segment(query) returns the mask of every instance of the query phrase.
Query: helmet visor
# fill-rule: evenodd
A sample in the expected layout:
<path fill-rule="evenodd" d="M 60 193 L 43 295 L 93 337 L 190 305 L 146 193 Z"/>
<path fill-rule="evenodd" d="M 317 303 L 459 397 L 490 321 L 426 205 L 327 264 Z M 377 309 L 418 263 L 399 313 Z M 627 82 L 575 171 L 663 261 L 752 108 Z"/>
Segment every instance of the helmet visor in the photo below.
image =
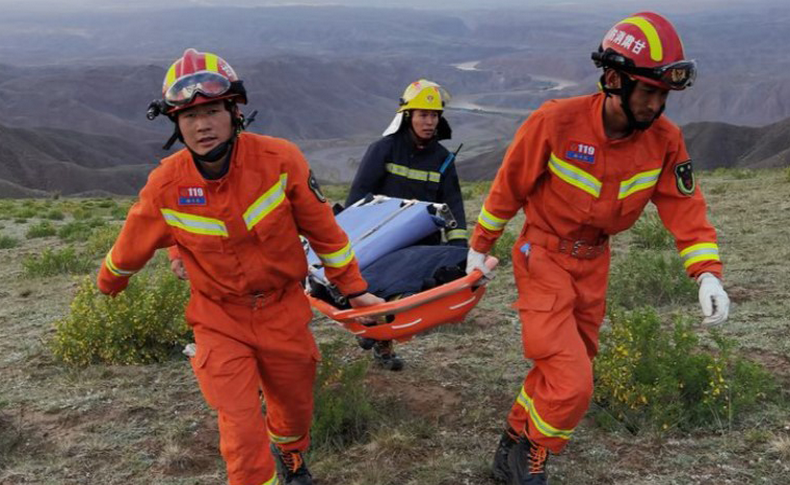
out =
<path fill-rule="evenodd" d="M 682 90 L 692 85 L 695 81 L 697 72 L 695 60 L 685 60 L 650 69 L 638 68 L 634 70 L 634 74 L 640 75 L 660 82 L 673 90 Z"/>
<path fill-rule="evenodd" d="M 165 93 L 164 100 L 166 104 L 174 107 L 178 107 L 186 105 L 192 102 L 198 93 L 208 98 L 218 97 L 228 92 L 231 86 L 230 80 L 218 73 L 206 71 L 202 71 L 179 79 L 170 86 Z"/>

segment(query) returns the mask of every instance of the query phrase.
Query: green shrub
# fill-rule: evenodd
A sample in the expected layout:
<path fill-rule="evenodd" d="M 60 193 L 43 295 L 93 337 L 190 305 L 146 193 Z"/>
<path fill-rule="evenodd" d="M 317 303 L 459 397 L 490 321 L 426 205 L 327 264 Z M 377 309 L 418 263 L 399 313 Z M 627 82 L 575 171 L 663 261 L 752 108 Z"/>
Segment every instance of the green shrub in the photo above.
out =
<path fill-rule="evenodd" d="M 314 388 L 315 412 L 311 434 L 311 439 L 316 449 L 328 449 L 343 450 L 350 444 L 361 440 L 366 434 L 375 420 L 376 413 L 372 403 L 370 394 L 364 380 L 369 365 L 367 358 L 348 362 L 343 358 L 343 340 L 336 340 L 327 344 L 321 344 L 322 360 L 318 369 Z"/>
<path fill-rule="evenodd" d="M 23 259 L 22 263 L 26 277 L 37 277 L 50 276 L 62 274 L 83 274 L 92 271 L 96 266 L 95 262 L 87 255 L 82 253 L 78 253 L 73 247 L 70 246 L 63 249 L 55 250 L 48 248 L 43 251 L 40 256 L 28 256 Z"/>
<path fill-rule="evenodd" d="M 94 230 L 88 239 L 86 247 L 86 253 L 94 257 L 102 257 L 106 255 L 112 247 L 120 232 L 121 226 L 113 224 L 109 224 L 100 227 Z"/>
<path fill-rule="evenodd" d="M 632 244 L 638 248 L 647 249 L 669 249 L 674 247 L 674 238 L 664 226 L 660 218 L 656 212 L 645 212 L 636 223 L 629 231 L 632 236 Z"/>
<path fill-rule="evenodd" d="M 86 241 L 91 235 L 93 231 L 87 221 L 74 221 L 61 226 L 58 230 L 57 234 L 60 239 L 67 242 Z"/>
<path fill-rule="evenodd" d="M 65 216 L 62 211 L 61 211 L 57 209 L 53 209 L 49 211 L 45 214 L 45 218 L 51 220 L 62 220 L 66 217 Z"/>
<path fill-rule="evenodd" d="M 492 249 L 491 254 L 500 260 L 500 264 L 505 264 L 511 261 L 511 252 L 516 240 L 516 235 L 506 229 L 499 238 Z M 473 230 L 471 227 L 470 232 Z"/>
<path fill-rule="evenodd" d="M 108 211 L 108 215 L 113 219 L 118 220 L 125 220 L 128 213 L 131 207 L 136 201 L 128 198 L 127 200 L 121 200 L 117 201 L 115 206 Z"/>
<path fill-rule="evenodd" d="M 97 204 L 98 207 L 105 208 L 113 208 L 117 205 L 116 204 L 114 200 L 110 198 L 105 198 L 107 199 L 100 200 Z"/>
<path fill-rule="evenodd" d="M 35 217 L 40 214 L 33 208 L 23 206 L 17 209 L 14 214 L 16 218 L 21 219 L 30 219 Z"/>
<path fill-rule="evenodd" d="M 17 239 L 10 236 L 4 235 L 0 235 L 0 249 L 8 249 L 17 247 L 19 243 Z"/>
<path fill-rule="evenodd" d="M 26 233 L 26 237 L 29 239 L 45 237 L 54 236 L 57 232 L 56 228 L 48 221 L 42 221 L 29 227 Z"/>
<path fill-rule="evenodd" d="M 174 276 L 166 266 L 160 264 L 132 277 L 126 290 L 113 298 L 104 295 L 99 292 L 92 277 L 83 278 L 70 307 L 69 315 L 55 323 L 56 333 L 51 344 L 54 355 L 67 364 L 81 366 L 99 362 L 111 364 L 142 364 L 165 361 L 178 355 L 181 348 L 193 339 L 190 329 L 184 320 L 184 309 L 189 296 L 189 287 Z"/>
<path fill-rule="evenodd" d="M 757 171 L 748 168 L 726 167 L 717 167 L 713 172 L 714 175 L 720 177 L 728 177 L 733 178 L 737 180 L 755 178 L 757 175 Z"/>
<path fill-rule="evenodd" d="M 477 181 L 475 182 L 465 182 L 461 184 L 462 194 L 464 200 L 472 200 L 484 197 L 489 192 L 492 181 Z"/>
<path fill-rule="evenodd" d="M 719 426 L 731 423 L 774 393 L 776 385 L 772 375 L 758 365 L 734 354 L 731 342 L 714 333 L 715 351 L 710 353 L 701 347 L 688 318 L 676 317 L 672 329 L 663 328 L 658 314 L 651 308 L 643 308 L 631 312 L 620 310 L 610 311 L 610 327 L 602 330 L 600 338 L 601 351 L 595 361 L 596 388 L 594 400 L 604 412 L 596 417 L 603 423 L 614 418 L 625 424 L 630 431 L 679 429 L 685 431 L 698 427 Z"/>
<path fill-rule="evenodd" d="M 23 224 L 27 222 L 27 219 L 25 218 L 18 217 L 14 219 L 14 223 L 19 224 Z"/>
<path fill-rule="evenodd" d="M 626 254 L 620 255 L 613 262 L 610 274 L 608 296 L 610 305 L 623 307 L 630 309 L 648 305 L 653 306 L 688 303 L 692 302 L 697 293 L 696 283 L 687 276 L 681 258 L 675 253 L 668 254 L 646 250 L 630 250 Z"/>
<path fill-rule="evenodd" d="M 94 216 L 95 212 L 94 208 L 90 206 L 85 206 L 87 204 L 83 203 L 72 211 L 72 215 L 75 220 L 86 220 L 91 218 Z"/>
<path fill-rule="evenodd" d="M 98 217 L 94 217 L 85 221 L 85 222 L 89 227 L 93 228 L 102 227 L 106 225 L 107 221 L 103 219 Z"/>

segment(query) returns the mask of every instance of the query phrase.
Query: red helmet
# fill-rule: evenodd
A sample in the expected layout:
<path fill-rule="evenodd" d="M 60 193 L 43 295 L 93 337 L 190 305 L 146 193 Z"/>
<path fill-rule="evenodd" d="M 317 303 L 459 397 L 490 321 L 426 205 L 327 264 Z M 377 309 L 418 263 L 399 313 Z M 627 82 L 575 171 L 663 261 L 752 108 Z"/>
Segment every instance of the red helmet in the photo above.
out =
<path fill-rule="evenodd" d="M 685 59 L 683 45 L 673 25 L 662 16 L 652 12 L 640 12 L 618 22 L 607 32 L 597 52 L 592 53 L 592 57 L 598 67 L 610 68 L 627 73 L 636 79 L 664 89 L 681 90 L 692 85 L 696 76 L 696 61 Z"/>
<path fill-rule="evenodd" d="M 167 71 L 163 84 L 162 90 L 163 112 L 168 115 L 187 108 L 223 99 L 232 99 L 243 104 L 247 103 L 246 92 L 242 83 L 230 65 L 222 58 L 214 54 L 206 52 L 199 52 L 194 49 L 190 48 L 184 52 L 183 56 L 174 62 Z"/>

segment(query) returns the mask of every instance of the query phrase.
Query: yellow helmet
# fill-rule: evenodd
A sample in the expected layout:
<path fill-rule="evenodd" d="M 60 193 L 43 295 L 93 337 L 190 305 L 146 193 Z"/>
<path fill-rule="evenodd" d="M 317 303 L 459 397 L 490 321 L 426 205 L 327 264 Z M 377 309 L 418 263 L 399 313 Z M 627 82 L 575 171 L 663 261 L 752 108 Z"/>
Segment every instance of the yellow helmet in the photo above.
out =
<path fill-rule="evenodd" d="M 415 109 L 443 111 L 445 105 L 449 100 L 449 93 L 438 84 L 425 79 L 421 79 L 410 84 L 406 89 L 400 99 L 400 105 L 398 112 Z"/>

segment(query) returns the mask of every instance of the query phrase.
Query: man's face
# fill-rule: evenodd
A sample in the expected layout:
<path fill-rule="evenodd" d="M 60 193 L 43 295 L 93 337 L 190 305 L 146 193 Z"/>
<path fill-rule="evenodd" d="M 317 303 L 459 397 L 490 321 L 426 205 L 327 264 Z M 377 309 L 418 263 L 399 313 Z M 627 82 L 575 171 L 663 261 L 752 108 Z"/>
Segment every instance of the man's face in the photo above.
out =
<path fill-rule="evenodd" d="M 430 110 L 414 109 L 411 114 L 412 128 L 416 136 L 420 139 L 426 141 L 430 140 L 434 136 L 439 120 L 439 112 L 434 110 Z"/>
<path fill-rule="evenodd" d="M 630 107 L 637 122 L 644 123 L 651 123 L 661 111 L 668 97 L 669 90 L 660 88 L 641 81 L 638 81 L 631 95 L 630 102 Z"/>
<path fill-rule="evenodd" d="M 179 113 L 177 121 L 185 143 L 191 150 L 199 155 L 205 155 L 219 145 L 230 139 L 232 132 L 231 114 L 226 108 L 224 101 L 220 100 L 190 108 Z"/>

